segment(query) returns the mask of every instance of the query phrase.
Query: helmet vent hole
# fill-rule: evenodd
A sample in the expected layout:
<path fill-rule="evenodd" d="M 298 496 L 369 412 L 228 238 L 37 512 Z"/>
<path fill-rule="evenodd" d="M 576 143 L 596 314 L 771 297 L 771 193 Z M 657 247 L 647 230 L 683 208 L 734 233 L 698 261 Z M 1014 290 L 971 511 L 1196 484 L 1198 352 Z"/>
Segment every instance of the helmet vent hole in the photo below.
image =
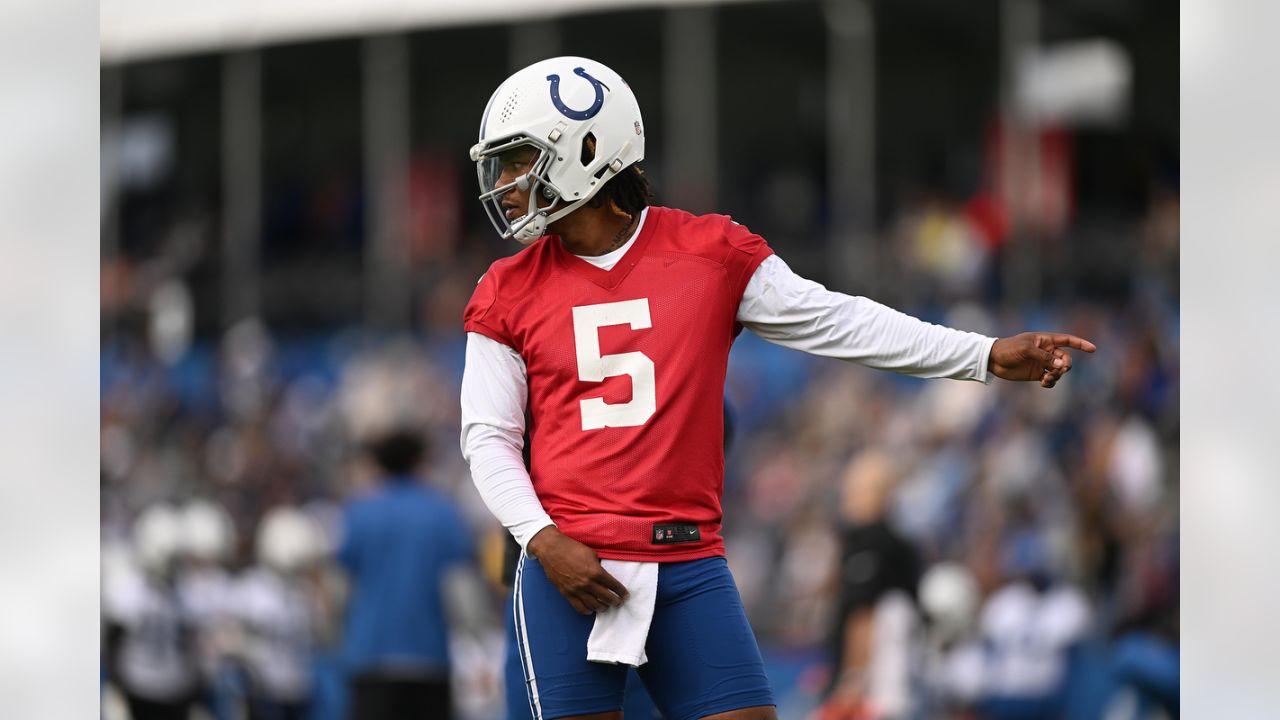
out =
<path fill-rule="evenodd" d="M 595 157 L 596 151 L 596 139 L 593 133 L 588 133 L 584 138 L 582 144 L 580 161 L 584 167 L 590 164 Z"/>
<path fill-rule="evenodd" d="M 505 123 L 518 108 L 519 104 L 519 90 L 517 87 L 508 98 L 504 106 L 500 118 Z"/>

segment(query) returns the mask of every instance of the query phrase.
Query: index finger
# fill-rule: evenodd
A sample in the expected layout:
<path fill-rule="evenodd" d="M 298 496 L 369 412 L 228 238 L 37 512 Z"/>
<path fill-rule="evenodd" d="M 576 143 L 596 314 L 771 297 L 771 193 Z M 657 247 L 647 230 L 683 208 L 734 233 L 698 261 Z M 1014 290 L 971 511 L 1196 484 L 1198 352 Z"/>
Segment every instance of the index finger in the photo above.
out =
<path fill-rule="evenodd" d="M 1067 346 L 1087 352 L 1091 353 L 1096 350 L 1096 345 L 1088 340 L 1069 334 L 1051 334 L 1051 339 L 1055 346 Z"/>
<path fill-rule="evenodd" d="M 593 578 L 596 582 L 613 592 L 620 598 L 626 600 L 629 594 L 625 586 L 605 570 L 601 568 L 597 577 Z"/>

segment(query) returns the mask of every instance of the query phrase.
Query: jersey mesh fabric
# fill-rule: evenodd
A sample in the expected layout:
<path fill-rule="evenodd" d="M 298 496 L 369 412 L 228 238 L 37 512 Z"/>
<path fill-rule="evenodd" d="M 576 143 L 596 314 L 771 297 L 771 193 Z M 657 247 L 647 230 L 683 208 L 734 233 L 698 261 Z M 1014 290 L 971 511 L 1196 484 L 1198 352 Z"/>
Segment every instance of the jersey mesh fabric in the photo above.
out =
<path fill-rule="evenodd" d="M 465 331 L 481 333 L 516 350 L 526 362 L 529 395 L 530 475 L 539 500 L 560 529 L 609 559 L 675 562 L 725 554 L 720 531 L 723 482 L 723 392 L 729 349 L 741 328 L 735 321 L 737 307 L 753 271 L 772 252 L 760 237 L 722 215 L 694 216 L 679 210 L 653 207 L 634 246 L 609 272 L 570 255 L 556 236 L 545 236 L 516 255 L 495 262 L 480 281 L 464 314 Z M 573 308 L 640 300 L 647 305 L 652 326 L 635 330 L 627 323 L 595 327 L 601 356 L 640 352 L 654 364 L 655 411 L 641 425 L 584 430 L 581 401 L 597 397 L 614 406 L 633 400 L 632 378 L 625 374 L 594 382 L 580 380 Z M 653 525 L 667 523 L 697 524 L 702 538 L 696 542 L 654 544 Z"/>

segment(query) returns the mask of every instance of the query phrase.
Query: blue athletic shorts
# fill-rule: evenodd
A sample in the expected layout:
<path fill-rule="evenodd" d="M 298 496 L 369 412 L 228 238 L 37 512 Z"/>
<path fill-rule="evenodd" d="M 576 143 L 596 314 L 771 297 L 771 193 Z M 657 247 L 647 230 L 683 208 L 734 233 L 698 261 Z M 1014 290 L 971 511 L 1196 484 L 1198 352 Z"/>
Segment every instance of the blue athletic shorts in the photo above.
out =
<path fill-rule="evenodd" d="M 775 704 L 755 638 L 748 622 L 735 584 L 723 556 L 660 565 L 654 614 L 646 646 L 647 662 L 637 670 L 648 692 L 667 720 L 691 720 L 735 709 Z M 596 616 L 578 614 L 547 578 L 537 559 L 523 555 L 515 577 L 513 610 L 515 630 L 510 639 L 517 644 L 524 673 L 527 694 L 534 719 L 544 720 L 620 710 L 623 702 L 628 666 L 587 662 L 586 645 Z"/>
<path fill-rule="evenodd" d="M 504 675 L 506 710 L 505 720 L 533 720 L 524 680 L 521 656 L 516 643 L 512 639 L 516 633 L 513 610 L 513 594 L 508 594 L 504 605 L 506 648 L 504 660 Z M 629 720 L 662 720 L 637 674 L 635 668 L 628 667 L 623 706 L 624 719 Z"/>

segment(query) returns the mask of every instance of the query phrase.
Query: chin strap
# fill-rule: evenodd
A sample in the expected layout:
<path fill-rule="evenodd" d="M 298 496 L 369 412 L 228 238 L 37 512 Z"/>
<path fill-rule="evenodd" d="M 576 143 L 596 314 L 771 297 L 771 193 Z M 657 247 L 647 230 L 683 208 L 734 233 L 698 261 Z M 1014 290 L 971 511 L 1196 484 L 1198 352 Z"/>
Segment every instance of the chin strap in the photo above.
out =
<path fill-rule="evenodd" d="M 513 237 L 523 245 L 527 245 L 535 241 L 544 234 L 548 223 L 545 213 L 539 212 L 533 216 L 530 220 L 522 225 L 515 233 Z"/>

